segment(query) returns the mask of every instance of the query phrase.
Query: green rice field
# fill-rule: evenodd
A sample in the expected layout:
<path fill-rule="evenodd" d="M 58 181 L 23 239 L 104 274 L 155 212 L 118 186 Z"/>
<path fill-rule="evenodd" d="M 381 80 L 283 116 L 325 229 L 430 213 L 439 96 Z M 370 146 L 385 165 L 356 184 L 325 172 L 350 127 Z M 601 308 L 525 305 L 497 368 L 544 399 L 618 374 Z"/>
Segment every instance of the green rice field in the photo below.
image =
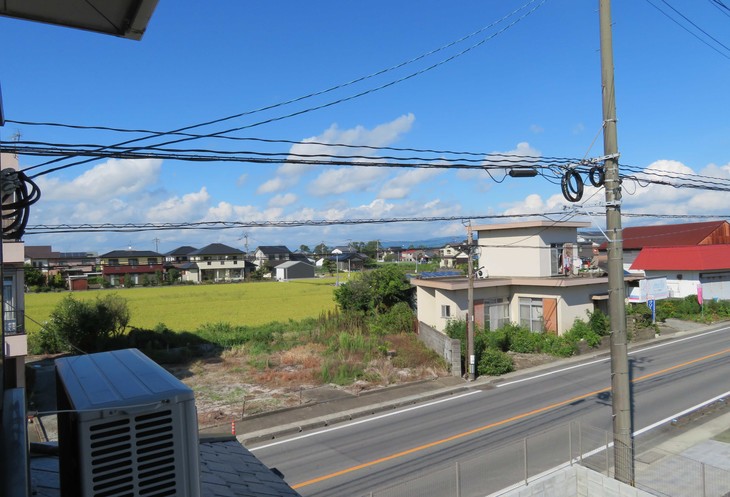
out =
<path fill-rule="evenodd" d="M 203 324 L 221 322 L 237 325 L 260 325 L 275 321 L 284 322 L 318 316 L 324 311 L 332 310 L 336 307 L 333 298 L 334 278 L 319 278 L 285 282 L 253 282 L 226 284 L 150 287 L 139 287 L 122 289 L 93 290 L 80 292 L 40 293 L 29 293 L 25 295 L 26 330 L 31 333 L 40 329 L 40 324 L 48 320 L 51 313 L 58 303 L 69 294 L 79 300 L 93 299 L 108 292 L 116 293 L 128 301 L 131 316 L 130 327 L 153 328 L 160 323 L 175 331 L 193 331 Z"/>

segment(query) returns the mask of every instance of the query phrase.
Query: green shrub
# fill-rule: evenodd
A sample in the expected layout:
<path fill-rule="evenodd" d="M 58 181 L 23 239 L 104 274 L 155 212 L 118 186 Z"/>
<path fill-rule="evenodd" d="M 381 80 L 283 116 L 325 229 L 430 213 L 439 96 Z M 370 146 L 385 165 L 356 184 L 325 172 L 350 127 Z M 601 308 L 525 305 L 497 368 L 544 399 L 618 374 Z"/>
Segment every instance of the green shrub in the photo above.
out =
<path fill-rule="evenodd" d="M 515 324 L 510 324 L 503 328 L 509 340 L 509 350 L 520 353 L 532 353 L 540 351 L 540 345 L 543 339 L 544 334 L 533 332 L 526 328 Z"/>
<path fill-rule="evenodd" d="M 488 375 L 495 376 L 504 374 L 514 370 L 514 364 L 512 358 L 504 352 L 494 349 L 487 349 L 482 352 L 482 354 L 477 366 L 477 371 L 479 375 Z"/>
<path fill-rule="evenodd" d="M 541 351 L 548 354 L 563 357 L 568 357 L 573 355 L 576 353 L 577 349 L 576 343 L 567 339 L 563 336 L 551 335 L 545 335 L 544 338 Z"/>
<path fill-rule="evenodd" d="M 588 312 L 588 323 L 592 331 L 599 336 L 606 336 L 610 334 L 610 318 L 599 309 L 597 309 L 593 312 Z"/>
<path fill-rule="evenodd" d="M 408 303 L 404 302 L 399 302 L 385 312 L 377 314 L 369 320 L 369 327 L 372 333 L 379 335 L 409 333 L 413 331 L 415 314 Z"/>

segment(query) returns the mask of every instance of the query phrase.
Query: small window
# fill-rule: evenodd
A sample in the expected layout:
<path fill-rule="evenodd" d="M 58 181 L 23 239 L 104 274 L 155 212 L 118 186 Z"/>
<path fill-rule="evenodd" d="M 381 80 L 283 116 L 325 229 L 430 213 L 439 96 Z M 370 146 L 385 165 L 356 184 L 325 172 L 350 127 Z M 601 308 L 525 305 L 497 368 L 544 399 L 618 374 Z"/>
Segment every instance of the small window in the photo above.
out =
<path fill-rule="evenodd" d="M 681 274 L 677 274 L 676 277 L 677 280 L 681 280 L 683 279 L 683 275 Z"/>
<path fill-rule="evenodd" d="M 149 257 L 151 258 L 148 258 L 148 264 L 151 265 L 157 264 L 157 258 L 153 257 Z"/>
<path fill-rule="evenodd" d="M 136 258 L 132 258 L 128 259 L 128 265 L 132 266 L 136 266 L 139 265 L 139 260 Z"/>
<path fill-rule="evenodd" d="M 442 305 L 441 308 L 441 314 L 442 318 L 448 319 L 451 318 L 451 312 L 450 305 Z"/>
<path fill-rule="evenodd" d="M 108 265 L 112 266 L 116 266 L 119 265 L 119 260 L 117 259 L 109 259 L 108 261 Z"/>

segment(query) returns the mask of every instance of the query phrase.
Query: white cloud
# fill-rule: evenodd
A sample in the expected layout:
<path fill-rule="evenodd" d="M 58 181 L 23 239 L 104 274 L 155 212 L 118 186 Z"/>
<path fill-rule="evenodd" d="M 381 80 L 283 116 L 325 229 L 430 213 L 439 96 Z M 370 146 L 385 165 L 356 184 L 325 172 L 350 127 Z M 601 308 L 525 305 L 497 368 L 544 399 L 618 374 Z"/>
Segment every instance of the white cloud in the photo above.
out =
<path fill-rule="evenodd" d="M 332 125 L 320 135 L 307 138 L 300 143 L 293 145 L 290 150 L 289 159 L 324 160 L 329 160 L 331 155 L 350 156 L 363 156 L 368 157 L 376 155 L 377 151 L 366 147 L 383 147 L 393 143 L 410 130 L 415 119 L 412 113 L 398 117 L 390 122 L 379 125 L 372 129 L 359 126 L 349 129 L 340 129 L 336 123 Z M 258 187 L 257 193 L 261 194 L 274 193 L 297 185 L 304 174 L 319 166 L 306 164 L 286 163 L 277 168 L 275 177 L 266 181 Z M 363 146 L 362 148 L 340 147 L 330 144 L 357 145 Z"/>
<path fill-rule="evenodd" d="M 544 132 L 544 128 L 536 124 L 532 124 L 530 127 L 530 131 L 535 134 L 540 134 Z"/>
<path fill-rule="evenodd" d="M 280 194 L 276 195 L 269 200 L 268 205 L 271 207 L 284 207 L 293 203 L 297 201 L 297 196 L 291 192 L 286 194 Z"/>
<path fill-rule="evenodd" d="M 331 169 L 323 172 L 310 184 L 308 189 L 311 194 L 317 196 L 335 195 L 357 190 L 372 190 L 374 182 L 381 180 L 387 173 L 381 168 L 359 167 L 345 167 L 347 168 Z"/>
<path fill-rule="evenodd" d="M 43 193 L 43 198 L 47 200 L 66 200 L 75 199 L 102 200 L 137 193 L 156 182 L 160 172 L 162 161 L 157 159 L 127 159 L 121 160 L 111 159 L 104 163 L 96 166 L 70 181 L 64 181 L 58 178 L 49 178 L 45 176 L 38 178 L 37 183 Z"/>
<path fill-rule="evenodd" d="M 383 186 L 378 197 L 383 198 L 400 199 L 406 197 L 414 187 L 433 178 L 438 175 L 443 173 L 443 170 L 431 169 L 415 169 L 399 174 L 386 182 Z"/>
<path fill-rule="evenodd" d="M 248 174 L 246 173 L 244 173 L 239 176 L 236 182 L 237 186 L 243 186 L 248 178 Z"/>
<path fill-rule="evenodd" d="M 147 218 L 153 222 L 180 222 L 184 221 L 197 220 L 205 210 L 210 197 L 205 187 L 202 187 L 200 191 L 186 194 L 181 197 L 174 196 L 167 199 L 150 208 L 147 214 Z"/>

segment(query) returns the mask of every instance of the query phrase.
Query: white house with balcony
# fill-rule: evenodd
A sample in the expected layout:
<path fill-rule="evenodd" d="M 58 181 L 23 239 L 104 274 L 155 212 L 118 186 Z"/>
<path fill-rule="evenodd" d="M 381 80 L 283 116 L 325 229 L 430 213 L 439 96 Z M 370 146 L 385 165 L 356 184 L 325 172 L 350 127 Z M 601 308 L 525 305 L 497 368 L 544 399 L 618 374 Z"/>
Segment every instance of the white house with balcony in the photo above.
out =
<path fill-rule="evenodd" d="M 198 283 L 205 281 L 221 282 L 242 281 L 246 275 L 253 268 L 253 264 L 245 260 L 245 255 L 243 251 L 220 243 L 214 243 L 188 253 L 189 262 L 183 266 L 183 280 Z"/>
<path fill-rule="evenodd" d="M 570 329 L 576 318 L 587 319 L 587 313 L 597 309 L 607 312 L 607 278 L 602 273 L 580 272 L 580 259 L 577 255 L 577 229 L 589 227 L 590 223 L 572 222 L 531 221 L 505 224 L 481 225 L 472 228 L 479 235 L 475 246 L 474 319 L 478 325 L 488 325 L 491 330 L 508 323 L 518 323 L 534 331 L 561 334 Z M 412 284 L 416 287 L 418 320 L 423 323 L 442 332 L 451 319 L 467 319 L 468 305 L 468 277 L 447 277 L 413 279 Z"/>

